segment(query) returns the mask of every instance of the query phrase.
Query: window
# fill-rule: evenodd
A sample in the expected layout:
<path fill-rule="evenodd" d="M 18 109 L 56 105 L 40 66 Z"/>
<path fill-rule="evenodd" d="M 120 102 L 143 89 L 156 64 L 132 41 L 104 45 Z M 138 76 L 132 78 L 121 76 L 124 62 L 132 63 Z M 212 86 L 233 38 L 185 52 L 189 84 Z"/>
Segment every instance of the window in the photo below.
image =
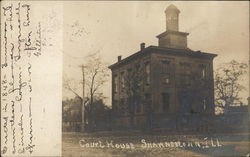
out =
<path fill-rule="evenodd" d="M 171 71 L 170 60 L 164 59 L 165 60 L 161 60 L 161 64 L 162 62 L 161 66 L 162 70 L 161 68 L 162 72 L 163 78 L 163 83 L 165 84 L 169 84 L 170 82 L 170 75 Z"/>
<path fill-rule="evenodd" d="M 118 78 L 115 74 L 114 79 L 114 92 L 117 93 L 118 91 Z"/>
<path fill-rule="evenodd" d="M 199 64 L 199 73 L 198 78 L 199 76 L 198 80 L 199 78 L 200 84 L 201 86 L 205 86 L 206 84 L 207 74 L 207 70 L 206 65 L 202 64 Z"/>
<path fill-rule="evenodd" d="M 168 93 L 162 93 L 162 108 L 164 112 L 165 112 L 169 110 L 170 102 L 170 94 Z"/>
<path fill-rule="evenodd" d="M 199 65 L 200 69 L 200 75 L 202 79 L 205 79 L 207 74 L 205 73 L 207 73 L 206 70 L 206 65 L 201 64 Z"/>
<path fill-rule="evenodd" d="M 122 114 L 126 114 L 126 112 L 125 101 L 123 97 L 121 100 L 120 98 L 120 104 L 119 105 L 121 115 Z"/>
<path fill-rule="evenodd" d="M 149 93 L 146 93 L 145 95 L 145 99 L 148 100 L 150 100 L 151 96 Z"/>
<path fill-rule="evenodd" d="M 136 71 L 140 71 L 140 64 L 136 64 L 135 67 Z"/>
<path fill-rule="evenodd" d="M 203 68 L 202 71 L 202 77 L 204 80 L 205 76 L 205 68 Z"/>
<path fill-rule="evenodd" d="M 180 79 L 180 85 L 184 87 L 188 87 L 191 86 L 192 80 L 190 75 L 185 74 L 181 74 L 180 77 L 179 81 Z"/>
<path fill-rule="evenodd" d="M 127 77 L 130 78 L 132 74 L 132 69 L 130 68 L 128 69 L 127 70 Z"/>
<path fill-rule="evenodd" d="M 144 112 L 151 112 L 152 108 L 151 110 L 151 95 L 148 93 L 147 92 L 144 96 L 145 98 L 144 107 L 143 108 Z"/>
<path fill-rule="evenodd" d="M 162 65 L 161 64 L 162 68 L 162 73 L 170 73 L 171 69 L 170 68 L 170 61 L 168 60 L 163 60 L 161 61 Z"/>
<path fill-rule="evenodd" d="M 202 102 L 203 106 L 203 107 L 204 112 L 207 108 L 206 99 L 204 98 Z"/>
<path fill-rule="evenodd" d="M 122 99 L 121 97 L 120 101 L 120 105 L 124 105 L 124 101 L 125 102 L 123 97 Z"/>
<path fill-rule="evenodd" d="M 190 86 L 192 82 L 191 73 L 192 75 L 192 68 L 190 63 L 181 62 L 180 65 L 181 71 L 180 80 L 180 84 L 183 86 Z"/>
<path fill-rule="evenodd" d="M 146 76 L 146 84 L 149 85 L 150 83 L 150 64 L 148 63 L 145 64 Z"/>
<path fill-rule="evenodd" d="M 138 86 L 139 88 L 142 84 L 143 79 L 141 71 L 141 67 L 140 64 L 136 64 L 135 67 L 135 74 L 137 78 L 135 80 L 137 88 Z"/>
<path fill-rule="evenodd" d="M 162 64 L 170 64 L 170 61 L 168 60 L 162 60 Z"/>
<path fill-rule="evenodd" d="M 125 79 L 124 72 L 122 72 L 121 75 L 121 85 L 122 91 L 125 87 Z"/>
<path fill-rule="evenodd" d="M 165 74 L 164 80 L 164 84 L 169 84 L 170 82 L 170 75 L 168 73 L 166 76 Z"/>
<path fill-rule="evenodd" d="M 191 84 L 191 79 L 190 75 L 185 75 L 185 80 L 184 84 L 187 86 L 190 86 Z"/>

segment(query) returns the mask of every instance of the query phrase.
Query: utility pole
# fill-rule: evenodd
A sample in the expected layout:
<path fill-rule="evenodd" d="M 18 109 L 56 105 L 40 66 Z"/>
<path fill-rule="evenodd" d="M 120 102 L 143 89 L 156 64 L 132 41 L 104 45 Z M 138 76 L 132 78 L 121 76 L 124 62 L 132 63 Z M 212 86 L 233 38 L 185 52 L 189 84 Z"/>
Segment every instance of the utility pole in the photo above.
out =
<path fill-rule="evenodd" d="M 84 70 L 85 66 L 83 65 L 79 66 L 82 68 L 82 86 L 83 84 L 82 89 L 82 125 L 81 130 L 84 131 L 85 131 L 86 124 L 85 115 L 85 75 Z"/>

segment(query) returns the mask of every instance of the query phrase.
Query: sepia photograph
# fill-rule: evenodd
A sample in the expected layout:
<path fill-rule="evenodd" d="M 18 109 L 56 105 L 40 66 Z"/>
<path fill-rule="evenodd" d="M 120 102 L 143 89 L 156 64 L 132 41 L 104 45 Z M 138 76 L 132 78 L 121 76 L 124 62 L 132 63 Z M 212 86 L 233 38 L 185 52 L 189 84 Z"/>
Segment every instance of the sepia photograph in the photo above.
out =
<path fill-rule="evenodd" d="M 250 157 L 250 137 L 249 52 L 249 1 L 83 1 L 79 0 L 49 1 L 26 0 L 22 1 L 12 0 L 1 0 L 0 32 L 1 62 L 0 81 L 1 135 L 0 156 L 7 157 L 163 157 Z"/>
<path fill-rule="evenodd" d="M 249 32 L 249 2 L 224 1 L 226 2 L 210 1 L 201 2 L 161 1 L 157 2 L 151 1 L 113 1 L 94 1 L 90 2 L 78 1 L 65 1 L 64 6 L 63 50 L 62 133 L 62 156 L 101 157 L 153 157 L 183 156 L 187 157 L 224 156 L 250 156 L 249 132 Z"/>

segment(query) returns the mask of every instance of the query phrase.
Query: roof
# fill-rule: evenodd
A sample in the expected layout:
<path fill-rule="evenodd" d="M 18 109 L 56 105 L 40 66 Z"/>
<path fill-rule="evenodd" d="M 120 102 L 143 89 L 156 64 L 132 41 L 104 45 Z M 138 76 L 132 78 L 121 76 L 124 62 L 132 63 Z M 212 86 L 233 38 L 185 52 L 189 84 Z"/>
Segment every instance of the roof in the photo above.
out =
<path fill-rule="evenodd" d="M 173 31 L 169 30 L 167 31 L 166 31 L 156 36 L 158 38 L 160 38 L 167 35 L 168 34 L 174 34 L 186 36 L 190 34 L 185 32 Z"/>
<path fill-rule="evenodd" d="M 110 69 L 114 69 L 115 68 L 125 64 L 131 61 L 132 60 L 144 55 L 152 53 L 160 53 L 172 55 L 177 56 L 187 56 L 197 58 L 212 59 L 218 55 L 216 54 L 209 53 L 198 51 L 194 51 L 190 49 L 180 49 L 164 47 L 154 46 L 148 46 L 142 50 L 135 53 L 125 58 L 120 61 L 113 64 L 109 66 Z"/>
<path fill-rule="evenodd" d="M 180 13 L 180 10 L 174 5 L 173 4 L 169 5 L 166 9 L 165 12 L 173 12 L 171 11 L 175 12 Z"/>

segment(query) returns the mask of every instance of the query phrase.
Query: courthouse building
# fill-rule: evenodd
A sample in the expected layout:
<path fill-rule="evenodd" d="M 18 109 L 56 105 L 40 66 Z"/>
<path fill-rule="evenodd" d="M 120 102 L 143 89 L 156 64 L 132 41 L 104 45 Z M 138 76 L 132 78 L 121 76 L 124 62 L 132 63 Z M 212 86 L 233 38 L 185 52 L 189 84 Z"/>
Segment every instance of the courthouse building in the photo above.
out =
<path fill-rule="evenodd" d="M 109 67 L 112 71 L 112 107 L 114 118 L 113 124 L 117 127 L 146 127 L 150 125 L 152 127 L 164 127 L 170 124 L 169 121 L 176 121 L 177 117 L 195 115 L 214 115 L 214 98 L 213 63 L 213 59 L 218 55 L 199 51 L 194 51 L 188 48 L 187 41 L 187 37 L 189 33 L 179 31 L 179 15 L 180 11 L 173 5 L 171 5 L 165 10 L 166 18 L 166 31 L 156 36 L 158 39 L 158 46 L 151 46 L 145 47 L 144 42 L 140 46 L 140 51 L 136 52 L 127 58 L 122 59 L 121 56 L 118 56 L 118 61 Z"/>

